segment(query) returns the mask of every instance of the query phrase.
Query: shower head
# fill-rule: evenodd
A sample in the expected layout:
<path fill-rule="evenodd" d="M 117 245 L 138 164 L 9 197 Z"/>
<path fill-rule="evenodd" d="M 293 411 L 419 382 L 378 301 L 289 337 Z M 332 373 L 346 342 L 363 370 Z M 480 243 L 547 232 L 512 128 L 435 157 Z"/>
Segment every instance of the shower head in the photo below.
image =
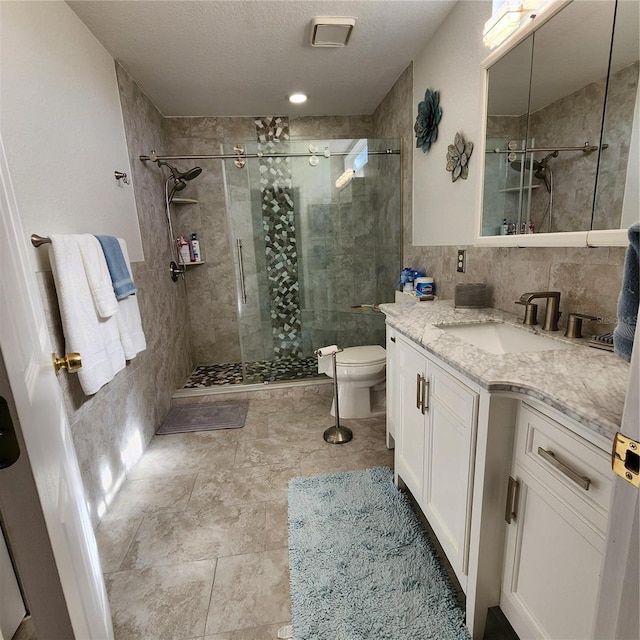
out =
<path fill-rule="evenodd" d="M 558 157 L 558 151 L 556 150 L 546 156 L 539 162 L 534 174 L 535 177 L 544 181 L 545 186 L 548 192 L 551 192 L 552 186 L 552 169 L 549 163 L 549 159 Z"/>
<path fill-rule="evenodd" d="M 527 160 L 526 162 L 516 161 L 510 162 L 510 167 L 519 172 L 521 172 L 523 169 L 528 171 L 532 169 L 536 172 L 539 168 L 539 162 L 535 160 Z"/>
<path fill-rule="evenodd" d="M 177 180 L 185 181 L 189 181 L 195 178 L 201 174 L 202 170 L 200 167 L 193 167 L 193 168 L 183 173 L 174 170 L 172 173 Z"/>
<path fill-rule="evenodd" d="M 186 182 L 192 180 L 201 174 L 202 170 L 200 167 L 194 167 L 184 172 L 177 171 L 177 168 L 167 162 L 158 159 L 156 162 L 159 166 L 164 166 L 168 167 L 170 171 L 170 175 L 167 179 L 166 186 L 173 180 L 173 184 L 171 190 L 168 194 L 168 199 L 170 203 L 175 193 L 182 190 L 187 186 Z"/>
<path fill-rule="evenodd" d="M 194 167 L 185 172 L 178 171 L 177 168 L 165 161 L 160 160 L 156 160 L 158 166 L 167 166 L 171 172 L 171 177 L 174 181 L 174 186 L 175 190 L 183 190 L 186 186 L 186 181 L 189 181 L 199 176 L 202 171 L 201 167 Z"/>

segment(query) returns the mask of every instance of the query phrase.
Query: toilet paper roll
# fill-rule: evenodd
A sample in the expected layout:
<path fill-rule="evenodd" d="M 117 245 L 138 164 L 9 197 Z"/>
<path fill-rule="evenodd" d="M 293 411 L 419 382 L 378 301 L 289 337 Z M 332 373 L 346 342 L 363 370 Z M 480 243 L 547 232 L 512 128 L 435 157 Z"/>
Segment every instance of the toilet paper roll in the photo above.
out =
<path fill-rule="evenodd" d="M 339 350 L 337 346 L 338 345 L 332 345 L 324 347 L 323 347 L 316 350 L 316 354 L 320 357 L 330 356 L 331 355 Z"/>
<path fill-rule="evenodd" d="M 318 373 L 330 375 L 330 370 L 332 373 L 333 354 L 341 350 L 335 345 L 330 345 L 316 350 L 316 354 L 318 357 Z"/>

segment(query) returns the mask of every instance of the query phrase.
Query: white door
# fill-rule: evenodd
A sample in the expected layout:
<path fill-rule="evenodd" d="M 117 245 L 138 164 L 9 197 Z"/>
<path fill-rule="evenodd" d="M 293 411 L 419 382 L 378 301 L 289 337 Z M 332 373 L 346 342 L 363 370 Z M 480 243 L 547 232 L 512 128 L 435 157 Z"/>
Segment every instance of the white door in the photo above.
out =
<path fill-rule="evenodd" d="M 110 612 L 94 534 L 86 506 L 83 487 L 62 396 L 51 362 L 52 348 L 34 273 L 28 259 L 27 233 L 22 227 L 10 179 L 1 138 L 0 140 L 0 345 L 31 465 L 69 614 L 77 640 L 113 639 Z"/>
<path fill-rule="evenodd" d="M 0 640 L 10 640 L 13 636 L 25 615 L 25 609 L 21 595 L 2 531 L 0 529 Z"/>
<path fill-rule="evenodd" d="M 598 640 L 640 640 L 640 490 L 616 476 L 614 480 L 609 516 L 609 524 L 594 630 L 594 637 Z M 630 378 L 621 428 L 621 433 L 630 438 L 640 442 L 640 323 L 636 328 Z"/>

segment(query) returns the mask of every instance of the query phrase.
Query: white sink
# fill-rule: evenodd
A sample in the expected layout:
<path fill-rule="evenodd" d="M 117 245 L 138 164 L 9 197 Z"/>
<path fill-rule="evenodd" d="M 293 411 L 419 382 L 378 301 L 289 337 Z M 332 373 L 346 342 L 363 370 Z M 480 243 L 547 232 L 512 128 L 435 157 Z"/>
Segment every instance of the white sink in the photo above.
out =
<path fill-rule="evenodd" d="M 557 350 L 570 348 L 571 345 L 510 325 L 497 322 L 451 325 L 437 325 L 443 330 L 489 353 L 500 354 Z"/>

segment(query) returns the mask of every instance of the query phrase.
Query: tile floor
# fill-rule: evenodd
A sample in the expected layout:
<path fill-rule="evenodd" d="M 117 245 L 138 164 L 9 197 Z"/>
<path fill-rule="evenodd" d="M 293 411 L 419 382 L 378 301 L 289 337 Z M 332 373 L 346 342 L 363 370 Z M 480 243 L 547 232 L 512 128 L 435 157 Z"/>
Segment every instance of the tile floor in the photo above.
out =
<path fill-rule="evenodd" d="M 329 445 L 321 438 L 324 430 L 335 422 L 329 414 L 331 398 L 325 394 L 311 394 L 302 398 L 251 399 L 245 427 L 238 429 L 156 436 L 96 530 L 104 570 L 117 640 L 185 640 L 189 639 L 226 640 L 267 640 L 277 637 L 277 630 L 290 622 L 287 544 L 287 481 L 294 476 L 393 465 L 393 452 L 386 449 L 384 418 L 361 421 L 342 421 L 354 430 L 354 439 L 346 445 Z"/>
<path fill-rule="evenodd" d="M 328 445 L 322 438 L 323 430 L 335 423 L 329 412 L 331 401 L 329 385 L 269 399 L 259 392 L 250 401 L 246 424 L 239 429 L 155 436 L 96 531 L 112 612 L 116 640 L 268 640 L 276 638 L 278 629 L 290 622 L 287 539 L 287 482 L 291 477 L 393 465 L 393 451 L 386 450 L 384 418 L 341 422 L 353 429 L 354 439 L 345 445 Z M 501 627 L 484 639 L 517 640 L 515 635 L 502 635 Z M 181 401 L 211 401 L 205 397 Z"/>

